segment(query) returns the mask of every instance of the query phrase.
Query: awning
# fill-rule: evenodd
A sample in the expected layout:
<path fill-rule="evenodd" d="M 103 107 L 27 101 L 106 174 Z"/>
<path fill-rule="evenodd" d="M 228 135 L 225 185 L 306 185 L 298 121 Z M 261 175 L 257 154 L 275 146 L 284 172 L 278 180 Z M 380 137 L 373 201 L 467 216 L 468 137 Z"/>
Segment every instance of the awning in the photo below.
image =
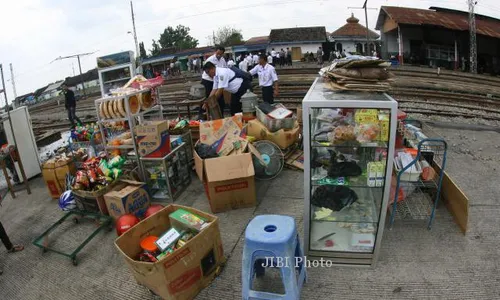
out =
<path fill-rule="evenodd" d="M 153 57 L 145 59 L 142 62 L 143 66 L 145 64 L 152 64 L 162 62 L 173 59 L 176 56 L 172 55 L 168 55 L 164 56 L 158 57 Z"/>

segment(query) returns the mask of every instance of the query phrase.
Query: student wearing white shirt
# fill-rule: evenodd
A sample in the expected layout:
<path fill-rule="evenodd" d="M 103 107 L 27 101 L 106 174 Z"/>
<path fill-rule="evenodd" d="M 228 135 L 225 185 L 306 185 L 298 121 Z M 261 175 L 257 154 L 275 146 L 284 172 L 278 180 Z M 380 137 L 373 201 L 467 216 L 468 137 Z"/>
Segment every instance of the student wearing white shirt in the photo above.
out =
<path fill-rule="evenodd" d="M 230 58 L 227 63 L 228 68 L 230 68 L 234 66 L 235 64 L 235 62 Z"/>
<path fill-rule="evenodd" d="M 204 63 L 205 64 L 209 62 L 220 68 L 227 68 L 227 64 L 223 56 L 225 51 L 225 47 L 217 47 L 216 50 L 215 54 L 214 54 L 207 59 Z M 207 73 L 203 71 L 202 76 L 202 84 L 205 88 L 205 93 L 207 98 L 209 96 L 212 90 L 213 86 L 213 80 Z M 224 100 L 222 96 L 218 99 L 219 105 L 222 111 L 224 111 Z"/>
<path fill-rule="evenodd" d="M 257 65 L 259 62 L 259 55 L 256 54 L 258 53 L 254 53 L 253 57 L 252 58 L 253 66 Z"/>
<path fill-rule="evenodd" d="M 252 76 L 257 74 L 259 79 L 259 86 L 262 87 L 262 93 L 263 101 L 273 105 L 274 102 L 274 97 L 278 96 L 279 92 L 278 85 L 278 77 L 276 71 L 274 67 L 268 63 L 268 57 L 265 55 L 261 55 L 259 59 L 259 64 L 249 71 Z"/>
<path fill-rule="evenodd" d="M 213 96 L 217 98 L 223 95 L 223 91 L 231 92 L 231 99 L 230 106 L 231 116 L 242 111 L 242 105 L 240 101 L 242 96 L 250 87 L 251 81 L 237 76 L 235 72 L 228 68 L 224 68 L 216 67 L 212 62 L 207 62 L 204 66 L 204 70 L 213 80 L 213 88 L 211 93 L 209 97 Z"/>
<path fill-rule="evenodd" d="M 273 58 L 271 54 L 269 52 L 267 58 L 267 63 L 273 65 Z"/>
<path fill-rule="evenodd" d="M 239 69 L 243 71 L 248 72 L 248 63 L 246 59 L 242 59 L 240 63 L 239 64 Z"/>
<path fill-rule="evenodd" d="M 253 54 L 249 53 L 246 58 L 248 66 L 248 68 L 249 68 L 253 67 L 253 60 L 252 55 Z"/>

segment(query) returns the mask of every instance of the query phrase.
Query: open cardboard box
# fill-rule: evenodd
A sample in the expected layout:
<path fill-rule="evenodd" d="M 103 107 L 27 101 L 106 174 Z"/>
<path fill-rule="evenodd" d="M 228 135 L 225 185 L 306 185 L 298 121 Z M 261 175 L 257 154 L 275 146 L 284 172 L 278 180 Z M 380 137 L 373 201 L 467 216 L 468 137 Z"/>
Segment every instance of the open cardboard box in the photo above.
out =
<path fill-rule="evenodd" d="M 137 224 L 115 240 L 115 246 L 122 255 L 128 267 L 138 283 L 145 286 L 164 299 L 170 300 L 193 299 L 203 288 L 207 287 L 218 274 L 221 266 L 225 261 L 219 228 L 219 220 L 216 216 L 188 207 L 172 204 Z M 210 223 L 181 248 L 166 256 L 154 263 L 137 261 L 136 257 L 142 250 L 140 246 L 141 240 L 150 235 L 159 237 L 171 228 L 169 215 L 180 208 L 202 217 Z"/>
<path fill-rule="evenodd" d="M 300 132 L 300 128 L 297 122 L 292 130 L 288 130 L 280 129 L 275 132 L 271 132 L 263 123 L 258 120 L 252 120 L 248 122 L 246 129 L 247 129 L 247 135 L 255 137 L 256 140 L 267 140 L 272 142 L 279 146 L 281 149 L 285 149 L 294 144 L 298 140 Z"/>
<path fill-rule="evenodd" d="M 198 176 L 205 186 L 205 191 L 209 201 L 212 212 L 216 213 L 238 208 L 251 207 L 256 205 L 255 173 L 251 153 L 238 154 L 215 158 L 205 159 L 200 158 L 196 151 L 194 151 L 195 170 Z"/>

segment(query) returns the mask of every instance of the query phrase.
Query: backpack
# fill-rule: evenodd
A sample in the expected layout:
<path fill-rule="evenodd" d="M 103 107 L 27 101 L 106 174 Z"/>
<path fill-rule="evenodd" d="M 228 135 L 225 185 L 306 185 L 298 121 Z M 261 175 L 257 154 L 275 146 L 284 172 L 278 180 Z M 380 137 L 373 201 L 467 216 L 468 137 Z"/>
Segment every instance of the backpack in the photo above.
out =
<path fill-rule="evenodd" d="M 240 69 L 235 66 L 233 66 L 228 69 L 232 70 L 235 74 L 235 76 L 229 80 L 229 82 L 233 81 L 236 78 L 240 78 L 244 80 L 242 81 L 252 81 L 252 76 L 251 74 Z"/>

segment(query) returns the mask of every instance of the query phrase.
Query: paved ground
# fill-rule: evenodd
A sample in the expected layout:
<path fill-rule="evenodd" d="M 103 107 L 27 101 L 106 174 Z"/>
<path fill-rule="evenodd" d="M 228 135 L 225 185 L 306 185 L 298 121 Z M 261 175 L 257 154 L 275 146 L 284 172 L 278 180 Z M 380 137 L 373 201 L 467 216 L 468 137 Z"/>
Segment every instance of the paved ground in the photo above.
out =
<path fill-rule="evenodd" d="M 338 267 L 318 269 L 309 269 L 309 280 L 302 293 L 302 299 L 500 299 L 499 247 L 500 209 L 498 197 L 500 193 L 500 163 L 498 153 L 499 133 L 449 130 L 439 130 L 455 148 L 449 154 L 448 171 L 469 197 L 471 202 L 469 233 L 465 236 L 461 234 L 444 207 L 439 208 L 435 224 L 431 231 L 427 230 L 424 223 L 411 224 L 397 224 L 393 230 L 385 232 L 379 262 L 374 269 Z M 136 284 L 113 246 L 115 232 L 101 233 L 81 253 L 78 266 L 74 267 L 67 258 L 53 253 L 42 254 L 41 250 L 31 245 L 32 240 L 64 214 L 58 209 L 55 201 L 49 199 L 42 181 L 40 178 L 32 180 L 33 195 L 19 192 L 17 199 L 6 198 L 0 210 L 0 218 L 13 240 L 27 245 L 25 252 L 7 255 L 0 250 L 0 265 L 5 271 L 0 277 L 0 299 L 16 300 L 47 299 L 154 299 L 146 289 Z M 303 173 L 286 170 L 276 180 L 258 183 L 259 205 L 255 208 L 236 210 L 219 214 L 224 248 L 229 259 L 226 268 L 210 287 L 201 292 L 197 299 L 241 299 L 241 274 L 242 233 L 248 221 L 258 214 L 275 213 L 287 214 L 295 217 L 302 237 L 303 215 Z M 178 203 L 209 211 L 209 207 L 200 182 L 193 176 L 193 184 L 183 195 Z M 60 247 L 69 248 L 93 226 L 77 226 L 66 224 L 60 233 Z"/>

